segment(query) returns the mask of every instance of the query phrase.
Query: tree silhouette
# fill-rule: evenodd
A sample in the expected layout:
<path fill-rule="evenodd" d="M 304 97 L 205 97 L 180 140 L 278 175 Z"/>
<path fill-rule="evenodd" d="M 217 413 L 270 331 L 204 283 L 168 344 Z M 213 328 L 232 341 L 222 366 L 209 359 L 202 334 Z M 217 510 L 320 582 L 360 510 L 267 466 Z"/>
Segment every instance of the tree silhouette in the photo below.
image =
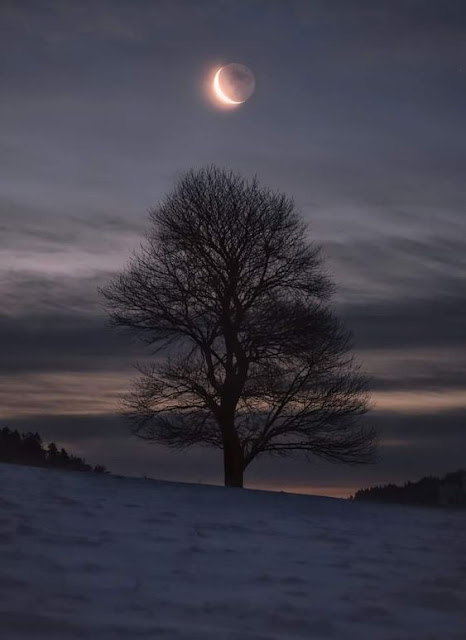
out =
<path fill-rule="evenodd" d="M 408 504 L 445 505 L 466 506 L 466 469 L 448 473 L 441 478 L 430 476 L 424 477 L 416 482 L 407 482 L 400 486 L 392 483 L 358 490 L 352 498 L 358 501 L 373 501 Z"/>
<path fill-rule="evenodd" d="M 93 471 L 97 473 L 106 473 L 107 471 L 103 465 L 97 465 L 93 468 L 82 458 L 69 454 L 63 447 L 59 452 L 56 445 L 53 441 L 45 449 L 42 440 L 39 434 L 30 432 L 25 434 L 20 434 L 17 430 L 13 431 L 6 426 L 0 430 L 0 462 L 5 462 L 35 466 L 51 467 L 81 471 Z"/>
<path fill-rule="evenodd" d="M 287 455 L 299 452 L 350 464 L 369 462 L 374 449 L 375 431 L 361 425 L 358 418 L 368 410 L 364 380 L 350 355 L 350 335 L 333 315 L 328 304 L 333 287 L 323 269 L 319 249 L 307 241 L 307 229 L 295 210 L 293 201 L 284 195 L 261 187 L 255 179 L 248 181 L 235 174 L 213 167 L 187 173 L 159 207 L 150 212 L 150 226 L 143 244 L 126 269 L 102 291 L 112 324 L 133 330 L 158 355 L 153 365 L 140 367 L 140 375 L 124 402 L 135 435 L 180 449 L 198 444 L 223 449 L 225 485 L 242 486 L 244 469 L 262 453 Z"/>
<path fill-rule="evenodd" d="M 48 444 L 47 451 L 47 457 L 49 465 L 50 466 L 59 466 L 60 460 L 60 459 L 57 447 L 55 443 L 53 442 L 52 442 Z"/>

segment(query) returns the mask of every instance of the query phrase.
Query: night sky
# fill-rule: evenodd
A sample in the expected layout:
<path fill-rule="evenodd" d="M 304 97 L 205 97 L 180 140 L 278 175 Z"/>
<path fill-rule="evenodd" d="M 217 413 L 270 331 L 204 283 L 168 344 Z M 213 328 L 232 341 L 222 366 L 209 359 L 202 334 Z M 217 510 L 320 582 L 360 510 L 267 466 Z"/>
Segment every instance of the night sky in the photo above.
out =
<path fill-rule="evenodd" d="M 263 458 L 246 472 L 246 485 L 344 496 L 360 486 L 444 473 L 465 465 L 466 435 L 466 6 L 463 0 L 311 1 L 274 0 L 188 1 L 0 1 L 0 293 L 0 423 L 23 431 L 34 430 L 94 463 L 104 463 L 114 472 L 196 482 L 222 482 L 221 453 L 198 449 L 182 455 L 132 438 L 124 421 L 116 415 L 119 394 L 128 388 L 135 360 L 145 357 L 143 348 L 110 330 L 96 289 L 121 269 L 141 240 L 148 209 L 158 202 L 184 171 L 215 162 L 292 195 L 326 257 L 326 265 L 337 286 L 334 307 L 354 333 L 357 355 L 370 377 L 374 408 L 369 419 L 381 430 L 380 461 L 375 465 L 353 468 L 300 461 Z M 213 69 L 227 62 L 240 62 L 255 71 L 256 92 L 244 105 L 233 111 L 215 109 L 204 94 L 205 79 Z"/>

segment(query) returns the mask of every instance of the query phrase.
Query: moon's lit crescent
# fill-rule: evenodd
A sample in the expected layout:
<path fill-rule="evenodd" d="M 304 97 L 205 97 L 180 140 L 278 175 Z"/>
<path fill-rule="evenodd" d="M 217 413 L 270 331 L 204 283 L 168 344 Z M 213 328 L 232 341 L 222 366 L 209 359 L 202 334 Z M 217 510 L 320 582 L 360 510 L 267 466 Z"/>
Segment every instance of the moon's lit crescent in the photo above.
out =
<path fill-rule="evenodd" d="M 236 101 L 227 96 L 221 88 L 220 81 L 219 77 L 223 67 L 220 67 L 217 71 L 214 77 L 213 83 L 213 87 L 216 95 L 220 100 L 226 104 L 235 105 L 241 104 L 245 101 Z"/>

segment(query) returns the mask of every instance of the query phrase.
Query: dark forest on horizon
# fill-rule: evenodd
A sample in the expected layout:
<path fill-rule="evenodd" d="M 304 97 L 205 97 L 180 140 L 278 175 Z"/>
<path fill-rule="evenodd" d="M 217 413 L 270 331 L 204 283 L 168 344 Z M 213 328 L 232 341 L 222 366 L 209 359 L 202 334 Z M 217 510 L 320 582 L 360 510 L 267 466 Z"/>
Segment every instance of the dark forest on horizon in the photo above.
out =
<path fill-rule="evenodd" d="M 84 458 L 69 453 L 63 448 L 58 449 L 55 443 L 51 442 L 46 446 L 37 432 L 20 433 L 16 430 L 5 427 L 0 430 L 0 462 L 61 469 L 76 471 L 89 471 L 97 473 L 106 473 L 107 469 L 102 465 L 93 466 L 87 463 Z"/>
<path fill-rule="evenodd" d="M 407 482 L 401 486 L 392 483 L 358 490 L 351 499 L 358 501 L 373 501 L 389 503 L 434 506 L 459 506 L 466 507 L 466 470 L 461 469 L 447 474 L 440 478 L 431 476 L 424 477 L 417 482 Z"/>

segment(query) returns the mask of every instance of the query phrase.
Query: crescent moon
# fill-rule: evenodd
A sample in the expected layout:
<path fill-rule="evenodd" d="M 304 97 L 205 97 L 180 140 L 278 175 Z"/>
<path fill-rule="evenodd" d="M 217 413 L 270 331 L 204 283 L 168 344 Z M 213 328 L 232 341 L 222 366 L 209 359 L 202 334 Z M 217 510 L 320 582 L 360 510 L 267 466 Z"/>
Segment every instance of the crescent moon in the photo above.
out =
<path fill-rule="evenodd" d="M 223 91 L 220 85 L 219 77 L 223 67 L 220 67 L 215 74 L 213 82 L 213 86 L 215 93 L 220 100 L 226 104 L 235 105 L 241 104 L 245 101 L 236 101 L 228 97 Z"/>

